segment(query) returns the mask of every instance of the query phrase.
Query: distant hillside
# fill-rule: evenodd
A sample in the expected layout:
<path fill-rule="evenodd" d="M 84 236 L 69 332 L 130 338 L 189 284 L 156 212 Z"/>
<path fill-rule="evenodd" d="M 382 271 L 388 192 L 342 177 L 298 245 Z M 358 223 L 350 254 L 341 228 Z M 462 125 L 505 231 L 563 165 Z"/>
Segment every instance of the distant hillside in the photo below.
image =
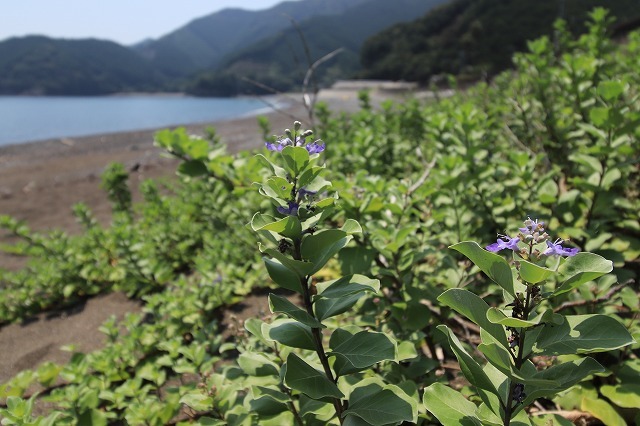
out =
<path fill-rule="evenodd" d="M 289 17 L 301 21 L 314 16 L 339 14 L 350 8 L 364 3 L 369 0 L 306 0 L 302 1 L 286 1 L 266 10 L 252 11 L 237 9 L 226 9 L 195 20 L 181 28 L 157 40 L 140 44 L 133 48 L 150 61 L 154 67 L 173 77 L 183 77 L 200 70 L 217 66 L 224 56 L 272 35 L 290 26 Z"/>
<path fill-rule="evenodd" d="M 92 39 L 74 40 L 53 39 L 41 36 L 17 37 L 0 42 L 0 94 L 68 95 L 94 95 L 130 91 L 158 91 L 164 83 L 164 78 L 147 62 L 134 52 L 113 42 Z"/>
<path fill-rule="evenodd" d="M 308 44 L 311 57 L 316 60 L 334 50 L 343 47 L 343 51 L 318 69 L 317 76 L 321 83 L 353 74 L 359 70 L 359 51 L 362 44 L 368 37 L 396 23 L 411 20 L 447 0 L 368 0 L 339 14 L 315 17 L 297 22 Z M 226 96 L 241 93 L 262 93 L 260 89 L 241 78 L 246 77 L 282 91 L 299 89 L 308 68 L 308 64 L 299 32 L 287 21 L 287 27 L 274 36 L 261 40 L 246 48 L 230 54 L 225 58 L 217 71 L 201 74 L 188 89 L 193 94 L 215 96 Z"/>
<path fill-rule="evenodd" d="M 416 21 L 397 25 L 372 37 L 364 43 L 361 53 L 361 60 L 364 70 L 361 75 L 365 78 L 418 81 L 426 83 L 432 75 L 443 73 L 468 73 L 476 77 L 485 74 L 493 74 L 510 66 L 513 53 L 526 49 L 526 41 L 537 38 L 545 34 L 552 34 L 554 21 L 562 15 L 567 21 L 570 29 L 575 32 L 581 31 L 588 12 L 597 6 L 607 7 L 615 16 L 625 19 L 640 15 L 640 3 L 636 0 L 473 0 L 456 0 L 432 11 Z"/>

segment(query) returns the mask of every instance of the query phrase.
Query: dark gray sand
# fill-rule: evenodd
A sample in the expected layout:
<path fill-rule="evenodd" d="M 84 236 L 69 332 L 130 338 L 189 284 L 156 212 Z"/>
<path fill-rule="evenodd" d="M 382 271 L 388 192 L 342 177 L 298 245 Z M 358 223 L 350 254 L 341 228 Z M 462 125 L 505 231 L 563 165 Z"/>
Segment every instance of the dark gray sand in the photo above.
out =
<path fill-rule="evenodd" d="M 115 161 L 122 162 L 131 172 L 131 186 L 137 199 L 136 188 L 143 179 L 175 176 L 176 161 L 162 156 L 162 151 L 153 145 L 156 129 L 76 138 L 69 138 L 0 147 L 0 215 L 7 214 L 24 221 L 35 231 L 62 229 L 71 233 L 81 232 L 71 212 L 71 207 L 78 202 L 86 203 L 98 219 L 105 225 L 110 219 L 110 208 L 105 194 L 99 187 L 101 173 L 106 165 Z M 65 362 L 71 354 L 60 350 L 61 346 L 73 344 L 80 350 L 87 352 L 100 348 L 105 337 L 96 329 L 113 314 L 121 318 L 128 312 L 139 311 L 140 306 L 119 293 L 97 297 L 56 316 L 43 314 L 25 324 L 8 325 L 0 328 L 0 384 L 22 370 L 35 368 L 44 361 Z M 219 135 L 232 152 L 260 147 L 263 143 L 256 117 L 246 117 L 233 120 L 185 126 L 191 134 L 203 134 L 206 127 L 213 125 Z M 304 127 L 309 125 L 308 114 L 301 102 L 294 102 L 282 111 L 275 111 L 265 114 L 270 120 L 272 132 L 278 134 L 292 125 L 294 119 L 301 121 Z M 357 90 L 333 90 L 320 92 L 320 100 L 326 101 L 333 110 L 352 112 L 358 108 Z M 12 269 L 24 266 L 24 259 L 0 253 L 0 268 Z M 391 95 L 373 93 L 372 98 L 375 104 Z M 0 231 L 0 243 L 11 243 L 13 239 Z"/>

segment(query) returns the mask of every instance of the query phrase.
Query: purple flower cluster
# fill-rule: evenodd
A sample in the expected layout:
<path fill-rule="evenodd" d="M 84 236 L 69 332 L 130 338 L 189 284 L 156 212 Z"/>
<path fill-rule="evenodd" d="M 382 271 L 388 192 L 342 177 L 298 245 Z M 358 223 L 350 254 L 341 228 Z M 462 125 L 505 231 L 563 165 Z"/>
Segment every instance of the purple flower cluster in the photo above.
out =
<path fill-rule="evenodd" d="M 562 246 L 563 240 L 558 238 L 555 242 L 548 241 L 547 239 L 546 243 L 548 247 L 542 254 L 549 256 L 552 255 L 566 256 L 570 257 L 575 255 L 579 252 L 579 248 L 570 248 Z"/>
<path fill-rule="evenodd" d="M 325 150 L 325 144 L 320 140 L 315 141 L 310 143 L 306 143 L 304 138 L 298 137 L 295 138 L 295 143 L 288 137 L 283 137 L 274 142 L 266 142 L 265 145 L 268 150 L 277 152 L 281 152 L 285 147 L 290 146 L 301 146 L 305 148 L 309 153 L 311 155 L 320 153 Z"/>
<path fill-rule="evenodd" d="M 531 218 L 527 218 L 522 224 L 526 225 L 518 230 L 525 235 L 533 235 L 537 232 L 544 232 L 544 222 L 536 220 L 532 220 Z"/>
<path fill-rule="evenodd" d="M 545 242 L 548 248 L 540 254 L 547 256 L 557 255 L 570 257 L 575 255 L 579 252 L 578 248 L 563 247 L 564 240 L 558 239 L 553 242 L 550 241 L 549 236 L 545 231 L 544 226 L 544 222 L 528 218 L 524 222 L 524 227 L 519 228 L 520 233 L 515 237 L 510 237 L 506 235 L 500 235 L 498 239 L 495 243 L 486 246 L 486 250 L 493 252 L 497 252 L 504 249 L 508 249 L 519 252 L 524 251 L 517 244 L 523 242 L 531 247 L 535 244 Z"/>
<path fill-rule="evenodd" d="M 268 142 L 268 140 L 265 144 L 267 149 L 271 151 L 280 152 L 287 146 L 291 146 L 292 144 L 290 139 L 288 138 L 283 138 L 285 139 L 280 139 L 275 142 Z"/>
<path fill-rule="evenodd" d="M 325 144 L 319 140 L 314 142 L 306 144 L 304 147 L 306 148 L 310 155 L 320 153 L 325 150 Z"/>
<path fill-rule="evenodd" d="M 508 236 L 504 235 L 500 236 L 496 243 L 486 246 L 486 250 L 493 252 L 497 252 L 506 249 L 517 251 L 519 250 L 518 244 L 520 240 L 518 237 L 514 238 Z"/>
<path fill-rule="evenodd" d="M 277 211 L 282 214 L 287 215 L 293 216 L 297 216 L 299 208 L 299 204 L 293 201 L 288 201 L 288 205 L 287 207 L 281 206 L 277 207 Z"/>
<path fill-rule="evenodd" d="M 288 201 L 286 206 L 280 206 L 276 208 L 278 212 L 284 215 L 297 216 L 300 205 L 306 202 L 310 203 L 317 192 L 315 191 L 308 190 L 304 188 L 300 188 L 297 193 L 297 201 Z"/>

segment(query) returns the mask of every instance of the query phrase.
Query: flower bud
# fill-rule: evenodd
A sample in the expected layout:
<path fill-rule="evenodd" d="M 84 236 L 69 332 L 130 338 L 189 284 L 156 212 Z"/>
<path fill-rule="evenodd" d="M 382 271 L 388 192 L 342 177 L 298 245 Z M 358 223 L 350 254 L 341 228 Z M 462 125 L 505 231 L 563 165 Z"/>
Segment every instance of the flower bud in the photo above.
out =
<path fill-rule="evenodd" d="M 294 124 L 294 128 L 296 132 L 301 128 L 302 123 L 299 121 L 295 121 Z"/>

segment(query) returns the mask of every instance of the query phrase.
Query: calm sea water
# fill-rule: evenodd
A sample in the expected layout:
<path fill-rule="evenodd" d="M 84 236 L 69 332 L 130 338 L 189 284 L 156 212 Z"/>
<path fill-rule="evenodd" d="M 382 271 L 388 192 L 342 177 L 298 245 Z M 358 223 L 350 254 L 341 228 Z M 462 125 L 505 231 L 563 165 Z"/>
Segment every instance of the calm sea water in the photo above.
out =
<path fill-rule="evenodd" d="M 143 96 L 101 97 L 28 97 L 0 96 L 0 146 L 54 138 L 79 136 L 153 128 L 182 124 L 206 122 L 257 114 L 266 111 L 265 104 L 258 99 L 246 98 L 198 98 L 174 96 Z"/>

